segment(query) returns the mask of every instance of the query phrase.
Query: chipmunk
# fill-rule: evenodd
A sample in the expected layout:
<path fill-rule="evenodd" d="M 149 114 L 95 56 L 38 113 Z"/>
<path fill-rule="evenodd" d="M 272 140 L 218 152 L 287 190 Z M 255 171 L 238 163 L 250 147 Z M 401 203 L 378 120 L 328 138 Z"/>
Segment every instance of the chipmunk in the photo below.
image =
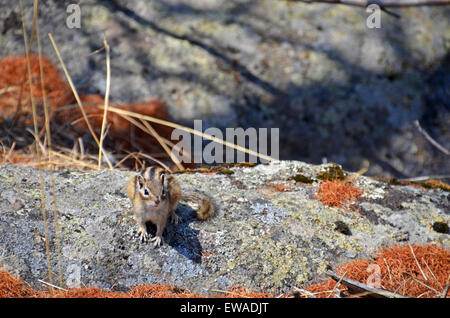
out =
<path fill-rule="evenodd" d="M 146 227 L 146 222 L 150 221 L 156 225 L 156 235 L 149 241 L 154 242 L 155 247 L 160 246 L 163 232 L 165 228 L 168 217 L 170 216 L 173 223 L 178 224 L 179 218 L 175 212 L 177 205 L 180 200 L 193 200 L 199 202 L 199 207 L 197 211 L 197 218 L 201 220 L 206 220 L 214 214 L 214 207 L 210 199 L 205 195 L 196 193 L 182 194 L 180 186 L 176 180 L 170 173 L 159 167 L 155 166 L 151 166 L 146 169 L 143 174 L 139 174 L 131 178 L 127 185 L 127 193 L 132 203 L 134 214 L 140 230 L 140 239 L 144 242 L 148 242 L 148 235 Z"/>

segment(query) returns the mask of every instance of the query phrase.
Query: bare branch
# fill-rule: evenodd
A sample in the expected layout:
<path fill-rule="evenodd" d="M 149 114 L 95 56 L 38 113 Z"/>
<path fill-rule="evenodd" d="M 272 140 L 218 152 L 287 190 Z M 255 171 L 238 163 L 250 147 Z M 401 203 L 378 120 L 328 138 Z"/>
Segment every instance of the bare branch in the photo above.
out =
<path fill-rule="evenodd" d="M 445 288 L 442 293 L 442 298 L 446 298 L 449 291 L 450 285 L 447 284 Z"/>
<path fill-rule="evenodd" d="M 401 295 L 394 292 L 382 289 L 375 288 L 359 282 L 351 279 L 345 278 L 330 270 L 325 273 L 335 280 L 338 281 L 347 287 L 348 291 L 353 294 L 359 294 L 364 293 L 367 297 L 386 298 L 410 298 L 407 296 Z"/>
<path fill-rule="evenodd" d="M 295 293 L 296 292 L 302 294 L 306 296 L 308 297 L 306 298 L 317 298 L 314 294 L 309 291 L 298 287 L 294 287 L 293 289 Z"/>
<path fill-rule="evenodd" d="M 434 175 L 424 176 L 414 177 L 410 178 L 398 179 L 398 181 L 409 181 L 414 182 L 431 180 L 444 179 L 450 178 L 450 174 L 446 174 L 448 175 Z"/>
<path fill-rule="evenodd" d="M 441 145 L 430 136 L 420 125 L 419 121 L 417 120 L 416 119 L 413 123 L 414 125 L 423 136 L 435 147 L 442 152 L 447 155 L 450 155 L 450 151 Z"/>

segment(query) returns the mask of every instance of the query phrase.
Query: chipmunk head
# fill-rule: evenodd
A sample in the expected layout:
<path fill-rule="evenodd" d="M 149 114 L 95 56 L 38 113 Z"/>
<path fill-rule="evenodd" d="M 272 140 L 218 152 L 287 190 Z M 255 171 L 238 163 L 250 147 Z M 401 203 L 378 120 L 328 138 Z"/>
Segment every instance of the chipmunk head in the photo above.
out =
<path fill-rule="evenodd" d="M 154 206 L 157 206 L 161 201 L 166 199 L 168 194 L 168 186 L 169 188 L 168 179 L 164 170 L 160 168 L 157 168 L 156 171 L 145 171 L 144 175 L 138 175 L 136 179 L 136 186 L 142 199 L 150 203 Z"/>

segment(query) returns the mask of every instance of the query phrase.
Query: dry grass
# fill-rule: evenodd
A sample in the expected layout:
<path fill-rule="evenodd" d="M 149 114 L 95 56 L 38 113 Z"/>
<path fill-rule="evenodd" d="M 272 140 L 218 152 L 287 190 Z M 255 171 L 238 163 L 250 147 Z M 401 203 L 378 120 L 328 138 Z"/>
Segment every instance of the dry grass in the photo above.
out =
<path fill-rule="evenodd" d="M 4 271 L 0 271 L 0 298 L 17 298 L 32 297 L 36 297 L 37 293 L 32 289 L 25 285 L 25 284 L 22 280 L 17 278 L 9 273 Z"/>
<path fill-rule="evenodd" d="M 98 160 L 95 156 L 91 156 L 98 147 L 93 141 L 85 141 L 83 154 L 77 145 L 79 137 L 84 136 L 88 128 L 80 109 L 71 105 L 74 101 L 74 97 L 69 86 L 64 81 L 60 72 L 50 61 L 47 57 L 42 57 L 42 68 L 46 78 L 41 82 L 40 77 L 39 57 L 35 54 L 30 53 L 31 91 L 30 95 L 30 83 L 28 74 L 25 82 L 21 76 L 27 67 L 26 57 L 8 57 L 0 61 L 0 111 L 1 115 L 0 126 L 1 135 L 0 144 L 0 162 L 38 167 L 57 168 L 98 169 Z M 108 112 L 106 117 L 109 151 L 117 153 L 110 156 L 117 162 L 127 155 L 133 147 L 166 162 L 172 161 L 161 149 L 157 140 L 146 132 L 136 128 L 130 122 L 119 115 Z M 60 152 L 62 156 L 53 157 L 49 160 L 38 160 L 36 151 L 30 147 L 35 140 L 33 132 L 26 129 L 33 126 L 31 95 L 36 105 L 36 122 L 42 128 L 38 136 L 43 137 L 45 130 L 45 119 L 43 107 L 45 95 L 49 110 L 48 115 L 48 122 L 52 124 L 54 152 Z M 85 113 L 88 118 L 93 130 L 101 131 L 104 111 L 98 105 L 104 105 L 105 100 L 97 95 L 80 95 Z M 161 119 L 171 120 L 162 101 L 153 99 L 149 101 L 115 106 L 119 109 L 124 109 Z M 163 138 L 170 138 L 172 128 L 161 125 L 154 125 L 154 130 Z M 132 168 L 134 163 L 133 158 L 129 158 L 123 167 Z M 39 142 L 44 153 L 49 153 L 45 146 L 46 142 Z M 144 162 L 148 160 L 141 157 Z"/>
<path fill-rule="evenodd" d="M 162 162 L 171 169 L 176 170 L 193 167 L 192 163 L 181 165 L 169 151 L 174 145 L 170 140 L 171 133 L 175 127 L 248 153 L 272 160 L 271 158 L 226 142 L 172 122 L 163 102 L 157 99 L 120 105 L 110 105 L 105 113 L 105 99 L 98 95 L 74 94 L 75 90 L 63 80 L 62 74 L 50 61 L 49 57 L 42 57 L 42 69 L 46 79 L 40 82 L 39 56 L 30 52 L 29 56 L 32 82 L 28 76 L 22 77 L 27 65 L 25 56 L 17 57 L 13 56 L 0 60 L 0 136 L 0 160 L 6 163 L 47 167 L 53 163 L 55 169 L 63 168 L 98 169 L 98 156 L 82 157 L 77 140 L 83 136 L 85 154 L 98 154 L 100 141 L 96 135 L 104 136 L 100 133 L 103 125 L 105 130 L 104 139 L 101 144 L 115 163 L 119 162 L 130 153 L 143 153 Z M 36 116 L 37 124 L 42 127 L 39 133 L 39 139 L 43 136 L 47 138 L 44 127 L 45 119 L 43 108 L 45 96 L 48 107 L 48 121 L 51 125 L 52 132 L 53 151 L 63 148 L 65 157 L 54 158 L 55 162 L 37 161 L 37 153 L 28 147 L 34 140 L 33 135 L 26 130 L 33 125 L 30 89 L 30 81 L 36 108 Z M 138 160 L 134 157 L 128 157 L 118 168 L 136 168 Z M 145 163 L 150 159 L 140 156 L 140 161 Z M 93 136 L 90 140 L 85 138 L 86 132 Z M 78 98 L 80 106 L 73 105 Z M 191 154 L 184 154 L 184 158 L 190 158 Z M 112 168 L 117 168 L 114 163 Z"/>

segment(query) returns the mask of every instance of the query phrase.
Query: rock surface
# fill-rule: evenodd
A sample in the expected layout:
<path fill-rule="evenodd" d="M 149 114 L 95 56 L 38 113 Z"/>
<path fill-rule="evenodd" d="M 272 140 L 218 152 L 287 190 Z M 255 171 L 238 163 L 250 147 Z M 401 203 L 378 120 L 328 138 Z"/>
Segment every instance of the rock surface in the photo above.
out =
<path fill-rule="evenodd" d="M 61 237 L 61 257 L 63 284 L 68 287 L 93 285 L 102 288 L 122 290 L 141 284 L 160 282 L 167 283 L 201 292 L 228 289 L 232 284 L 243 285 L 253 290 L 286 291 L 296 285 L 314 282 L 321 278 L 328 265 L 335 266 L 342 262 L 358 258 L 369 258 L 380 246 L 404 243 L 437 244 L 446 248 L 450 246 L 449 233 L 438 233 L 432 228 L 435 222 L 450 223 L 450 194 L 442 189 L 426 190 L 408 186 L 395 186 L 365 177 L 357 177 L 353 184 L 365 192 L 353 209 L 342 209 L 324 206 L 315 196 L 320 183 L 315 177 L 329 165 L 312 165 L 296 161 L 282 161 L 253 167 L 232 167 L 224 174 L 175 174 L 185 191 L 198 190 L 209 193 L 214 199 L 218 214 L 204 222 L 195 220 L 192 205 L 180 204 L 176 212 L 182 218 L 178 225 L 169 224 L 163 236 L 164 243 L 159 249 L 138 240 L 137 228 L 125 190 L 127 180 L 132 173 L 123 171 L 54 171 L 56 201 Z M 40 288 L 39 279 L 48 280 L 44 225 L 41 208 L 39 174 L 37 169 L 7 165 L 0 165 L 0 268 L 21 277 L 33 287 Z M 58 281 L 58 255 L 50 172 L 43 171 L 49 250 L 54 283 Z M 316 181 L 308 185 L 290 180 L 300 172 Z M 337 224 L 347 227 L 347 231 L 336 231 Z"/>
<path fill-rule="evenodd" d="M 370 161 L 369 174 L 402 177 L 450 173 L 450 159 L 427 142 L 411 123 L 417 119 L 433 138 L 450 150 L 450 54 L 450 7 L 430 7 L 393 9 L 402 19 L 381 13 L 381 29 L 368 29 L 366 25 L 368 14 L 363 8 L 337 5 L 297 3 L 277 0 L 157 0 L 151 1 L 129 0 L 88 0 L 80 2 L 81 28 L 67 28 L 68 6 L 73 1 L 49 0 L 40 2 L 39 16 L 43 50 L 59 66 L 55 53 L 46 34 L 52 33 L 78 90 L 83 93 L 105 93 L 106 82 L 105 53 L 88 55 L 103 46 L 104 31 L 111 47 L 111 102 L 137 102 L 156 96 L 166 102 L 170 113 L 176 121 L 192 126 L 194 119 L 204 118 L 204 127 L 280 127 L 280 159 L 293 159 L 322 164 L 322 158 L 341 164 L 348 170 L 358 171 L 366 160 Z M 18 1 L 0 0 L 0 58 L 13 54 L 23 55 L 24 47 Z M 29 31 L 32 19 L 32 0 L 24 0 Z"/>

